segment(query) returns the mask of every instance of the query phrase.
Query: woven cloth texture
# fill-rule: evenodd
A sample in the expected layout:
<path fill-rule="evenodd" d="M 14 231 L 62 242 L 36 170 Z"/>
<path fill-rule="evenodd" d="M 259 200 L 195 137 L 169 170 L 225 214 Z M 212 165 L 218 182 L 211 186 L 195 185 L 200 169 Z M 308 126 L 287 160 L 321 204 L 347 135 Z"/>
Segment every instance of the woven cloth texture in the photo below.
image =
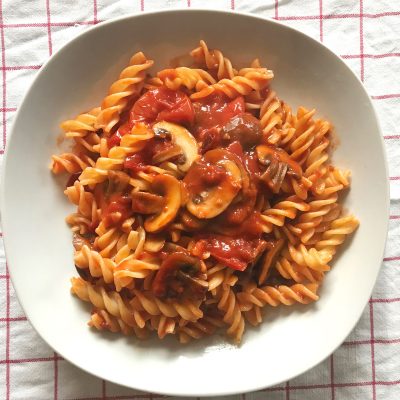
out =
<path fill-rule="evenodd" d="M 244 400 L 334 400 L 400 400 L 400 156 L 400 2 L 390 0 L 184 0 L 0 0 L 0 46 L 1 50 L 0 81 L 0 163 L 15 113 L 26 89 L 49 56 L 73 37 L 93 25 L 128 13 L 177 8 L 207 8 L 249 12 L 279 20 L 321 41 L 343 58 L 364 83 L 379 114 L 389 163 L 391 199 L 389 236 L 380 274 L 372 296 L 357 326 L 338 350 L 320 365 L 291 381 L 262 391 L 229 397 Z M 158 399 L 164 397 L 131 390 L 94 377 L 73 366 L 58 355 L 36 334 L 22 311 L 10 280 L 2 242 L 0 237 L 0 399 L 15 400 L 77 399 L 81 400 Z"/>

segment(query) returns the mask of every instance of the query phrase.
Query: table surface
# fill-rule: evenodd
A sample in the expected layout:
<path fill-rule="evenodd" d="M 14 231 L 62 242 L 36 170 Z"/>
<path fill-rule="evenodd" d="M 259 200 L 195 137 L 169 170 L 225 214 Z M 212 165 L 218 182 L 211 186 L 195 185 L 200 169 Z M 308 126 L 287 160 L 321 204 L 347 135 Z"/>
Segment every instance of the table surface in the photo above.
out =
<path fill-rule="evenodd" d="M 212 0 L 119 0 L 0 0 L 1 87 L 0 92 L 0 163 L 13 118 L 26 88 L 34 78 L 38 70 L 50 55 L 78 33 L 99 22 L 129 13 L 172 8 L 210 8 L 251 12 L 282 21 L 321 41 L 341 56 L 364 83 L 379 114 L 389 162 L 391 198 L 389 237 L 381 271 L 372 296 L 357 326 L 339 349 L 325 361 L 310 371 L 284 384 L 258 392 L 229 397 L 240 399 L 294 400 L 348 399 L 373 400 L 400 400 L 400 171 L 399 167 L 400 145 L 400 78 L 400 2 L 391 0 Z M 81 399 L 157 399 L 161 396 L 129 390 L 86 374 L 64 360 L 42 341 L 30 325 L 20 307 L 10 280 L 2 243 L 0 238 L 0 399 Z"/>

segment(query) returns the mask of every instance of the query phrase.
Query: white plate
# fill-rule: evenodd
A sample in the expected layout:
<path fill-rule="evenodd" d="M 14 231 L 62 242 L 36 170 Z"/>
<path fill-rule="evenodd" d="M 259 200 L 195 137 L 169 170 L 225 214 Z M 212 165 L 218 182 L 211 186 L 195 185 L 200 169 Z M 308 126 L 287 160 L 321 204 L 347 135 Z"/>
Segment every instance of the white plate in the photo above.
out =
<path fill-rule="evenodd" d="M 116 383 L 143 390 L 176 395 L 218 395 L 249 391 L 273 385 L 294 377 L 319 363 L 338 347 L 357 322 L 369 298 L 381 264 L 387 231 L 388 213 L 388 190 L 387 169 L 379 125 L 369 97 L 359 80 L 339 58 L 320 43 L 293 29 L 274 21 L 237 13 L 191 10 L 176 10 L 130 16 L 107 22 L 86 31 L 66 45 L 50 59 L 38 74 L 16 115 L 4 162 L 2 181 L 1 205 L 6 251 L 13 282 L 20 301 L 31 323 L 47 343 L 65 358 L 88 372 Z M 320 291 L 321 299 L 314 306 L 268 309 L 265 321 L 258 329 L 248 329 L 241 346 L 236 348 L 218 337 L 185 346 L 179 345 L 175 339 L 140 342 L 115 335 L 95 333 L 86 326 L 90 309 L 69 294 L 69 278 L 75 274 L 72 255 L 71 234 L 63 219 L 72 209 L 65 199 L 59 184 L 48 169 L 51 154 L 59 152 L 55 144 L 60 122 L 98 104 L 112 81 L 135 51 L 142 50 L 157 62 L 155 70 L 167 64 L 169 60 L 192 49 L 202 37 L 212 48 L 219 48 L 236 62 L 248 62 L 257 56 L 275 72 L 274 86 L 280 96 L 293 106 L 316 107 L 320 115 L 328 118 L 333 122 L 340 140 L 334 159 L 338 166 L 352 169 L 353 183 L 344 203 L 361 221 L 361 226 L 337 258 Z"/>

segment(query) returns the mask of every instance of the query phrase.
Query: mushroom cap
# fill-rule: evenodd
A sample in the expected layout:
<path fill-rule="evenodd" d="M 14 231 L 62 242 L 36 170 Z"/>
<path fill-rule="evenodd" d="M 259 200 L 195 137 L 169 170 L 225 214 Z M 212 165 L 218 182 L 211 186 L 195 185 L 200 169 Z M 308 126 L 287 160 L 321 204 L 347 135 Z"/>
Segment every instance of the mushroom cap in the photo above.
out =
<path fill-rule="evenodd" d="M 187 129 L 179 125 L 164 121 L 156 123 L 153 127 L 153 131 L 164 131 L 168 132 L 171 136 L 172 142 L 180 148 L 182 152 L 183 156 L 183 162 L 178 165 L 178 169 L 183 172 L 188 171 L 192 164 L 199 156 L 197 141 L 195 139 Z"/>
<path fill-rule="evenodd" d="M 155 193 L 164 197 L 164 204 L 161 210 L 153 216 L 147 218 L 144 224 L 145 231 L 154 233 L 159 232 L 165 228 L 175 217 L 181 205 L 181 184 L 175 177 L 165 174 L 160 174 L 155 177 L 151 186 Z"/>

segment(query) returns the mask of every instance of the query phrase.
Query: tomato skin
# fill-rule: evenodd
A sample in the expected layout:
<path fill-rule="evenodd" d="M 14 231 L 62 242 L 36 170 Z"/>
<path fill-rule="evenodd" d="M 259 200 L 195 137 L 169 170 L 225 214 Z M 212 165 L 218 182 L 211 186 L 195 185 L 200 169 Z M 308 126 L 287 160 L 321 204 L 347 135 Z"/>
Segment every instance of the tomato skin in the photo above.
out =
<path fill-rule="evenodd" d="M 245 110 L 244 98 L 240 96 L 231 101 L 225 94 L 216 92 L 206 98 L 193 103 L 195 114 L 195 126 L 194 133 L 198 141 L 203 143 L 202 148 L 203 153 L 209 150 L 220 146 L 222 142 L 221 132 L 221 128 L 234 117 L 243 114 Z"/>
<path fill-rule="evenodd" d="M 233 238 L 227 236 L 212 234 L 202 236 L 191 252 L 197 256 L 202 256 L 203 253 L 208 252 L 218 261 L 235 270 L 243 271 L 247 268 L 248 264 L 254 260 L 260 248 L 265 242 L 261 239 L 256 239 L 250 240 L 243 237 Z"/>
<path fill-rule="evenodd" d="M 105 225 L 108 229 L 108 227 L 118 225 L 123 222 L 132 215 L 131 201 L 130 197 L 119 194 L 115 194 L 110 197 L 108 204 L 102 212 L 102 217 Z M 121 218 L 117 221 L 112 218 L 112 214 L 119 213 L 121 214 Z"/>
<path fill-rule="evenodd" d="M 123 135 L 121 133 L 121 127 L 120 129 L 107 139 L 108 148 L 113 148 L 111 147 L 119 146 L 121 139 Z"/>
<path fill-rule="evenodd" d="M 158 88 L 148 91 L 141 96 L 134 104 L 130 110 L 128 120 L 122 124 L 118 129 L 108 140 L 108 144 L 110 148 L 119 145 L 122 136 L 130 132 L 135 124 L 139 122 L 150 124 L 160 121 L 166 121 L 184 125 L 191 125 L 194 120 L 194 109 L 192 103 L 189 98 L 184 92 L 171 90 L 163 86 Z"/>
<path fill-rule="evenodd" d="M 152 160 L 147 157 L 147 155 L 145 152 L 139 152 L 127 157 L 124 162 L 124 169 L 126 169 L 130 170 L 134 172 L 144 171 L 148 169 L 148 166 Z"/>
<path fill-rule="evenodd" d="M 181 91 L 171 90 L 163 86 L 147 92 L 138 99 L 131 110 L 130 121 L 137 122 L 145 122 L 150 123 L 163 120 L 180 124 L 191 124 L 194 119 L 194 111 L 193 106 L 188 96 Z"/>

